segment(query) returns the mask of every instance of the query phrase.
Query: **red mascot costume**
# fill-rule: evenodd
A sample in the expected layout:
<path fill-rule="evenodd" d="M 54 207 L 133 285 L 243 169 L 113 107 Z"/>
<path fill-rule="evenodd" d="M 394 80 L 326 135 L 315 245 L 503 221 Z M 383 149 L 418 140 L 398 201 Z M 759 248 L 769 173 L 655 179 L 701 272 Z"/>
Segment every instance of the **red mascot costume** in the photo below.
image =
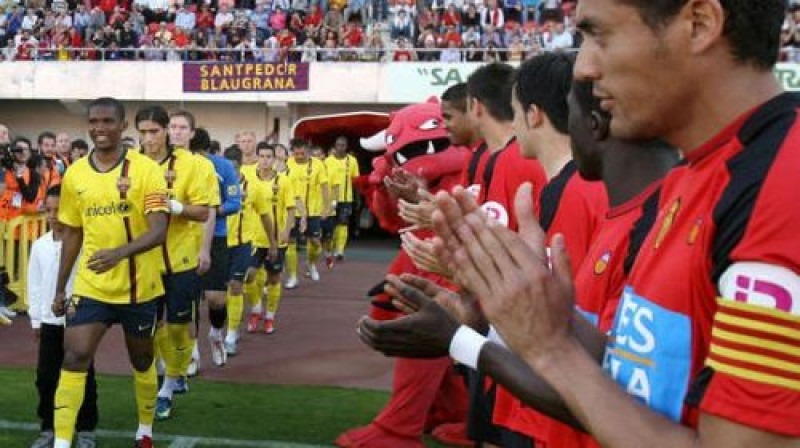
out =
<path fill-rule="evenodd" d="M 384 178 L 398 167 L 423 179 L 431 193 L 451 189 L 458 184 L 462 167 L 469 153 L 465 148 L 451 146 L 437 100 L 432 98 L 426 102 L 409 106 L 390 114 L 391 123 L 388 128 L 370 139 L 362 140 L 362 147 L 373 150 L 387 149 L 384 155 L 373 160 L 373 173 L 358 179 L 357 184 L 371 210 L 385 230 L 395 232 L 407 225 L 397 214 L 397 199 L 390 194 L 384 186 Z M 464 422 L 469 404 L 462 378 L 454 371 L 452 360 L 448 357 L 425 360 L 398 358 L 395 363 L 392 395 L 390 401 L 378 416 L 367 426 L 350 430 L 340 435 L 335 442 L 337 446 L 347 448 L 421 448 L 425 446 L 422 441 L 423 434 L 432 431 L 439 425 Z M 410 273 L 425 277 L 445 286 L 452 287 L 442 277 L 417 269 L 409 256 L 401 249 L 389 268 L 388 274 Z M 390 299 L 382 290 L 382 283 L 369 294 L 374 297 L 370 313 L 372 318 L 383 320 L 395 319 L 402 314 L 392 308 Z M 448 434 L 437 431 L 440 441 L 468 443 L 464 433 Z M 430 231 L 415 231 L 416 236 L 423 239 L 433 236 Z M 465 425 L 447 425 L 442 428 L 463 427 Z"/>

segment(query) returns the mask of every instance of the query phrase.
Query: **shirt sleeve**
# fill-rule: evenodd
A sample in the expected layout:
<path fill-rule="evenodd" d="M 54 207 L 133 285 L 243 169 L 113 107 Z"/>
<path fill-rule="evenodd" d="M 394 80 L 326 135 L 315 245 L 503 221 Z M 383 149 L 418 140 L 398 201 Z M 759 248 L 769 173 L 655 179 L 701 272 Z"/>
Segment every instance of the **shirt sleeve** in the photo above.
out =
<path fill-rule="evenodd" d="M 63 180 L 61 188 L 60 205 L 58 215 L 59 222 L 71 227 L 78 228 L 82 227 L 82 215 L 80 211 L 80 202 L 75 187 L 75 170 L 67 172 Z"/>
<path fill-rule="evenodd" d="M 255 182 L 251 182 L 253 189 L 253 204 L 255 212 L 259 216 L 269 213 L 270 208 L 269 203 L 266 196 L 266 188 L 270 188 L 267 185 L 261 182 Z"/>
<path fill-rule="evenodd" d="M 796 147 L 785 144 L 781 149 L 767 148 L 762 151 L 743 152 L 737 166 L 730 167 L 732 178 L 714 213 L 716 227 L 712 252 L 714 267 L 712 279 L 717 285 L 718 300 L 712 325 L 711 342 L 706 364 L 712 373 L 700 403 L 700 410 L 752 427 L 792 437 L 800 437 L 800 322 L 800 238 L 797 232 L 800 210 L 796 203 L 796 180 L 800 165 Z M 772 163 L 763 163 L 774 155 Z"/>
<path fill-rule="evenodd" d="M 238 177 L 233 166 L 229 161 L 225 160 L 221 172 L 223 178 L 222 209 L 224 216 L 236 213 L 242 209 L 241 191 Z"/>
<path fill-rule="evenodd" d="M 207 179 L 208 177 L 207 171 L 201 162 L 197 161 L 192 167 L 192 177 L 188 185 L 186 197 L 188 204 L 206 206 L 211 203 L 211 193 L 213 193 L 206 182 L 199 181 L 202 179 Z M 213 182 L 213 186 L 218 183 Z"/>
<path fill-rule="evenodd" d="M 41 327 L 41 323 L 43 315 L 42 278 L 41 265 L 40 260 L 41 254 L 40 241 L 35 241 L 31 251 L 28 269 L 27 284 L 28 297 L 30 305 L 29 310 L 31 325 L 33 329 L 37 329 Z"/>
<path fill-rule="evenodd" d="M 145 214 L 156 213 L 160 212 L 164 213 L 168 213 L 169 209 L 167 205 L 167 193 L 166 182 L 162 175 L 162 171 L 153 162 L 151 167 L 146 167 L 143 171 L 145 177 L 144 186 L 144 208 Z"/>

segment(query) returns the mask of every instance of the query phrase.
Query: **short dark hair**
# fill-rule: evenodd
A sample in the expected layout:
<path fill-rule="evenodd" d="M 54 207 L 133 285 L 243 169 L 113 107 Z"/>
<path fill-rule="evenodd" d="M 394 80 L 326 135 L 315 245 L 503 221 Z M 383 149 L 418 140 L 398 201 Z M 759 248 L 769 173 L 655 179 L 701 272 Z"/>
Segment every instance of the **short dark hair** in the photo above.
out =
<path fill-rule="evenodd" d="M 308 143 L 305 139 L 299 138 L 294 138 L 290 140 L 290 146 L 291 150 L 293 150 L 301 147 L 306 148 L 310 145 Z"/>
<path fill-rule="evenodd" d="M 33 147 L 32 142 L 27 138 L 23 136 L 16 136 L 11 142 L 10 148 L 15 148 L 18 143 L 21 142 L 26 143 L 31 150 Z"/>
<path fill-rule="evenodd" d="M 61 190 L 61 186 L 60 185 L 56 185 L 48 188 L 46 192 L 46 197 L 60 197 Z"/>
<path fill-rule="evenodd" d="M 221 150 L 221 145 L 219 141 L 215 140 L 211 140 L 209 145 L 208 148 L 208 152 L 211 154 L 219 154 Z"/>
<path fill-rule="evenodd" d="M 139 123 L 143 121 L 152 121 L 164 129 L 168 128 L 170 117 L 166 110 L 162 106 L 156 105 L 152 105 L 150 106 L 146 106 L 138 110 L 134 120 L 135 126 L 138 128 Z"/>
<path fill-rule="evenodd" d="M 512 78 L 514 70 L 510 65 L 499 63 L 492 63 L 479 68 L 470 75 L 467 81 L 467 92 L 468 96 L 476 99 L 482 103 L 487 109 L 490 115 L 497 120 L 502 121 L 509 121 L 513 120 L 513 110 L 511 106 L 511 91 L 509 82 Z"/>
<path fill-rule="evenodd" d="M 209 151 L 211 146 L 211 141 L 210 136 L 207 130 L 203 128 L 196 128 L 193 136 L 190 141 L 189 146 L 192 152 L 204 151 Z"/>
<path fill-rule="evenodd" d="M 189 124 L 191 130 L 196 130 L 196 120 L 193 114 L 185 109 L 180 109 L 170 114 L 170 118 L 178 117 L 182 117 L 186 119 Z"/>
<path fill-rule="evenodd" d="M 45 138 L 46 139 L 50 139 L 55 141 L 56 140 L 56 136 L 53 132 L 47 131 L 40 133 L 37 139 L 37 145 L 41 145 Z"/>
<path fill-rule="evenodd" d="M 243 156 L 241 149 L 236 145 L 232 145 L 224 150 L 224 157 L 229 160 L 237 162 L 238 164 L 242 164 Z"/>
<path fill-rule="evenodd" d="M 780 45 L 780 32 L 787 9 L 787 0 L 720 0 L 725 16 L 723 34 L 729 40 L 732 52 L 738 62 L 751 64 L 760 69 L 770 69 L 777 63 Z M 689 0 L 619 0 L 623 3 L 632 6 L 638 10 L 641 18 L 652 29 L 657 30 L 670 22 Z"/>
<path fill-rule="evenodd" d="M 566 53 L 543 53 L 527 60 L 518 67 L 512 81 L 514 92 L 521 104 L 523 110 L 527 110 L 531 105 L 535 105 L 543 111 L 556 130 L 563 134 L 568 134 L 568 125 L 569 111 L 567 101 L 567 96 L 571 87 L 573 75 L 574 58 Z"/>
<path fill-rule="evenodd" d="M 90 149 L 88 144 L 85 140 L 81 139 L 76 139 L 71 142 L 70 148 L 73 149 L 82 149 L 86 150 Z"/>
<path fill-rule="evenodd" d="M 275 155 L 275 146 L 272 145 L 264 141 L 261 141 L 257 146 L 256 150 L 256 154 L 258 155 L 263 151 L 268 151 L 272 152 L 273 156 Z"/>
<path fill-rule="evenodd" d="M 446 101 L 452 105 L 456 109 L 462 112 L 466 111 L 467 88 L 467 84 L 462 82 L 449 87 L 444 92 L 441 97 L 441 101 Z"/>
<path fill-rule="evenodd" d="M 125 110 L 123 104 L 118 100 L 114 98 L 110 97 L 101 97 L 92 101 L 87 107 L 87 113 L 92 109 L 96 107 L 109 107 L 114 109 L 117 119 L 121 122 L 125 120 Z"/>

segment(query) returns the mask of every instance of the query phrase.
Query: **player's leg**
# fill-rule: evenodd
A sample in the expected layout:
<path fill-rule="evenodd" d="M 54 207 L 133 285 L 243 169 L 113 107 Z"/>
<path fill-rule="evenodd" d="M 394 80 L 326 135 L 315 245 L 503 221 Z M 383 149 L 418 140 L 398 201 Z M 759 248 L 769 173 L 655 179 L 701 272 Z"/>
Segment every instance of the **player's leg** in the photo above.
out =
<path fill-rule="evenodd" d="M 335 216 L 321 218 L 321 227 L 322 231 L 321 238 L 322 247 L 324 254 L 326 267 L 332 270 L 334 263 L 333 249 L 334 247 L 334 232 L 336 224 Z"/>
<path fill-rule="evenodd" d="M 68 305 L 67 324 L 64 335 L 64 356 L 57 389 L 55 395 L 54 420 L 55 443 L 53 448 L 69 448 L 74 435 L 77 417 L 85 397 L 88 370 L 100 341 L 105 333 L 108 325 L 113 320 L 113 312 L 108 308 L 112 306 L 90 299 L 82 298 Z"/>
<path fill-rule="evenodd" d="M 243 289 L 249 267 L 251 263 L 251 245 L 249 243 L 230 248 L 231 260 L 231 269 L 227 295 L 227 321 L 228 327 L 225 339 L 225 350 L 227 355 L 231 356 L 235 356 L 237 352 L 238 331 L 241 321 L 243 311 L 244 303 Z"/>
<path fill-rule="evenodd" d="M 149 302 L 117 306 L 117 317 L 123 328 L 129 359 L 133 369 L 134 384 L 138 421 L 138 426 L 135 438 L 137 447 L 152 447 L 152 428 L 155 415 L 155 408 L 158 391 L 156 373 L 154 363 L 154 337 L 159 305 L 156 299 Z"/>
<path fill-rule="evenodd" d="M 205 297 L 207 302 L 210 325 L 209 336 L 211 347 L 213 363 L 218 366 L 223 366 L 227 361 L 227 356 L 224 349 L 223 334 L 227 318 L 226 298 L 227 294 L 227 286 L 230 268 L 230 261 L 226 237 L 215 237 L 212 244 L 211 267 L 204 277 L 205 283 Z"/>
<path fill-rule="evenodd" d="M 93 361 L 87 373 L 86 389 L 83 403 L 77 417 L 76 429 L 78 438 L 78 447 L 91 446 L 96 446 L 96 440 L 95 432 L 99 418 L 97 402 L 97 389 L 96 374 Z"/>
<path fill-rule="evenodd" d="M 307 250 L 307 262 L 308 268 L 312 281 L 319 281 L 320 277 L 316 265 L 321 253 L 322 248 L 321 244 L 322 230 L 320 217 L 308 217 L 306 233 L 308 243 Z"/>
<path fill-rule="evenodd" d="M 278 250 L 278 257 L 274 260 L 270 259 L 267 263 L 267 284 L 266 288 L 267 294 L 267 309 L 264 327 L 265 333 L 270 334 L 274 333 L 275 329 L 275 320 L 282 294 L 281 279 L 286 251 L 285 247 Z"/>
<path fill-rule="evenodd" d="M 266 280 L 266 273 L 263 268 L 263 264 L 267 255 L 267 249 L 259 248 L 254 251 L 244 286 L 244 294 L 248 309 L 247 331 L 250 333 L 256 332 L 260 324 L 263 313 L 262 298 Z"/>
<path fill-rule="evenodd" d="M 349 223 L 353 208 L 352 203 L 337 203 L 336 224 L 334 232 L 334 255 L 337 260 L 343 260 L 346 246 L 348 241 Z"/>
<path fill-rule="evenodd" d="M 295 225 L 290 232 L 289 242 L 286 255 L 286 266 L 288 277 L 285 285 L 287 289 L 292 289 L 297 287 L 298 283 L 298 279 L 297 275 L 298 269 L 297 244 L 299 235 L 300 219 L 296 218 Z"/>

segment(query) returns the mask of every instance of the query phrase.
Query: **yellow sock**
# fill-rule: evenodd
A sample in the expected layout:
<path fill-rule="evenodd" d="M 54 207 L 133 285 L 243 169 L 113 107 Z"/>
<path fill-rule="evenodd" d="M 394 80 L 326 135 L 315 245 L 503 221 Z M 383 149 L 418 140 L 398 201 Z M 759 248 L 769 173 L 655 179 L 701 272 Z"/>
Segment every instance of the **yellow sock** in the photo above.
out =
<path fill-rule="evenodd" d="M 228 334 L 232 334 L 237 332 L 241 322 L 244 305 L 244 296 L 240 294 L 238 295 L 234 295 L 229 291 L 227 294 L 227 316 Z"/>
<path fill-rule="evenodd" d="M 166 324 L 169 343 L 169 351 L 170 355 L 165 359 L 166 367 L 166 376 L 176 378 L 185 375 L 187 367 L 191 360 L 192 346 L 189 337 L 189 324 Z"/>
<path fill-rule="evenodd" d="M 167 329 L 167 325 L 164 323 L 160 323 L 157 327 L 154 339 L 154 360 L 163 359 L 165 365 L 170 365 L 170 359 L 174 352 Z"/>
<path fill-rule="evenodd" d="M 308 258 L 309 264 L 313 265 L 318 261 L 321 251 L 321 244 L 309 241 L 308 244 Z"/>
<path fill-rule="evenodd" d="M 134 386 L 137 408 L 138 419 L 140 425 L 152 425 L 154 420 L 154 412 L 157 393 L 157 380 L 155 366 L 152 362 L 150 366 L 145 372 L 139 372 L 135 368 L 133 372 L 134 380 Z"/>
<path fill-rule="evenodd" d="M 348 235 L 348 225 L 336 225 L 334 232 L 334 249 L 335 253 L 339 254 L 343 254 L 347 243 Z"/>
<path fill-rule="evenodd" d="M 288 272 L 290 277 L 296 277 L 297 275 L 298 268 L 297 247 L 297 243 L 289 243 L 286 254 L 286 268 Z"/>
<path fill-rule="evenodd" d="M 267 285 L 267 318 L 274 318 L 275 315 L 278 309 L 281 298 L 282 292 L 282 286 L 280 282 L 279 283 Z"/>
<path fill-rule="evenodd" d="M 84 399 L 87 373 L 67 371 L 62 369 L 60 373 L 60 377 L 55 396 L 54 429 L 56 439 L 71 441 L 73 437 L 78 414 Z"/>
<path fill-rule="evenodd" d="M 257 278 L 252 281 L 244 284 L 243 291 L 245 299 L 247 304 L 250 309 L 257 307 L 261 302 L 260 298 L 260 294 L 258 289 Z M 229 316 L 230 314 L 230 308 L 229 310 Z M 230 304 L 230 298 L 229 301 Z"/>

